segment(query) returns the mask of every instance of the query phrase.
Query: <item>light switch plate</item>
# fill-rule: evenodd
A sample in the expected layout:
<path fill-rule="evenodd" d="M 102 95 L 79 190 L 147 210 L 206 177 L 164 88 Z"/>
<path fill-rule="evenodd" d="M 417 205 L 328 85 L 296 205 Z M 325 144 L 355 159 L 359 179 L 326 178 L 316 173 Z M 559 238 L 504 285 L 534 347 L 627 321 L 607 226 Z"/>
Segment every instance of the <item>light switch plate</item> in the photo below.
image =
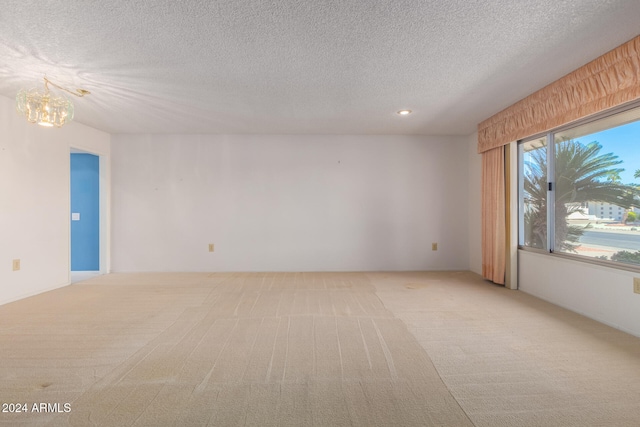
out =
<path fill-rule="evenodd" d="M 640 294 L 640 278 L 635 278 L 633 279 L 634 289 L 634 293 Z"/>

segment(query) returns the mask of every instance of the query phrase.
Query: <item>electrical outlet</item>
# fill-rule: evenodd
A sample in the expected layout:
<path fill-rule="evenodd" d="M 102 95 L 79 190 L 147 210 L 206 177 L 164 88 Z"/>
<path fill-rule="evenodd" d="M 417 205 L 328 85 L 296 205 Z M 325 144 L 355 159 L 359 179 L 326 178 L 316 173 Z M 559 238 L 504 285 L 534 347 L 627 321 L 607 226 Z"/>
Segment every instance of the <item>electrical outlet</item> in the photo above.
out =
<path fill-rule="evenodd" d="M 19 271 L 20 269 L 20 259 L 14 259 L 13 262 L 13 271 Z"/>
<path fill-rule="evenodd" d="M 634 289 L 634 293 L 640 294 L 640 278 L 635 278 L 633 279 Z"/>
<path fill-rule="evenodd" d="M 209 249 L 209 252 L 214 252 L 214 244 L 210 244 L 208 245 Z"/>
<path fill-rule="evenodd" d="M 438 244 L 436 243 L 432 243 L 432 251 L 437 251 L 438 249 Z"/>

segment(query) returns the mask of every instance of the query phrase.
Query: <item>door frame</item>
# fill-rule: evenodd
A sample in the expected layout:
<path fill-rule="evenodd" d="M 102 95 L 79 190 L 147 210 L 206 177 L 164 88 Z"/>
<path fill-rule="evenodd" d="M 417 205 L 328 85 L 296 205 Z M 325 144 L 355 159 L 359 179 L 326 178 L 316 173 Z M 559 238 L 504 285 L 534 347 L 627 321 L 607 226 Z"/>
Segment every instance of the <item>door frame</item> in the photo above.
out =
<path fill-rule="evenodd" d="M 69 236 L 69 256 L 68 260 L 69 278 L 69 282 L 71 282 L 71 187 L 71 176 L 70 154 L 89 154 L 97 156 L 99 160 L 99 235 L 99 267 L 98 274 L 106 274 L 110 272 L 110 252 L 109 229 L 110 220 L 109 213 L 110 189 L 109 182 L 110 184 L 108 157 L 102 153 L 83 147 L 79 147 L 71 145 L 69 152 L 69 193 L 68 208 L 69 212 L 68 216 Z"/>

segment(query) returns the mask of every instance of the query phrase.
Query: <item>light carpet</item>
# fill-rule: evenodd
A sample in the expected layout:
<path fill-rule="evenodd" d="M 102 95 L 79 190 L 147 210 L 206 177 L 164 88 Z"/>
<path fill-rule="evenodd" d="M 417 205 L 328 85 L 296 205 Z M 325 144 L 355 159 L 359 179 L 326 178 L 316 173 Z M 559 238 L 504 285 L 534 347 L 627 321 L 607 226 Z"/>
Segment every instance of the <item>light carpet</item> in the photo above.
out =
<path fill-rule="evenodd" d="M 369 275 L 387 309 L 403 320 L 427 352 L 446 385 L 475 425 L 489 427 L 512 426 L 524 427 L 543 426 L 609 427 L 640 426 L 640 339 L 519 291 L 513 291 L 491 284 L 470 272 L 426 272 L 422 273 L 381 273 Z"/>
<path fill-rule="evenodd" d="M 447 388 L 426 353 L 404 323 L 384 306 L 368 276 L 362 273 L 310 273 L 168 274 L 112 274 L 92 279 L 0 307 L 0 402 L 26 404 L 26 413 L 0 413 L 0 422 L 7 425 L 188 426 L 221 426 L 244 425 L 267 426 L 352 426 L 462 426 L 473 425 Z M 53 412 L 32 410 L 42 403 Z"/>

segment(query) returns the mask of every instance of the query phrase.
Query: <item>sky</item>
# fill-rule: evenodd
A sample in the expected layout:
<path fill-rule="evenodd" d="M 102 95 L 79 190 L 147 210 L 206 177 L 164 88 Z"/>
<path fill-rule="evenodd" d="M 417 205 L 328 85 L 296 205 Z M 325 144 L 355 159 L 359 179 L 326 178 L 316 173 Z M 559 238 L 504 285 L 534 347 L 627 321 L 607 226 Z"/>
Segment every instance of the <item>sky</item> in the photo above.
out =
<path fill-rule="evenodd" d="M 640 169 L 640 121 L 636 121 L 625 125 L 577 138 L 577 141 L 586 144 L 595 141 L 599 142 L 603 147 L 599 154 L 613 153 L 618 156 L 623 162 L 619 167 L 626 169 L 620 174 L 622 183 L 627 184 L 633 183 L 640 184 L 640 179 L 635 179 L 633 176 L 636 170 Z"/>

